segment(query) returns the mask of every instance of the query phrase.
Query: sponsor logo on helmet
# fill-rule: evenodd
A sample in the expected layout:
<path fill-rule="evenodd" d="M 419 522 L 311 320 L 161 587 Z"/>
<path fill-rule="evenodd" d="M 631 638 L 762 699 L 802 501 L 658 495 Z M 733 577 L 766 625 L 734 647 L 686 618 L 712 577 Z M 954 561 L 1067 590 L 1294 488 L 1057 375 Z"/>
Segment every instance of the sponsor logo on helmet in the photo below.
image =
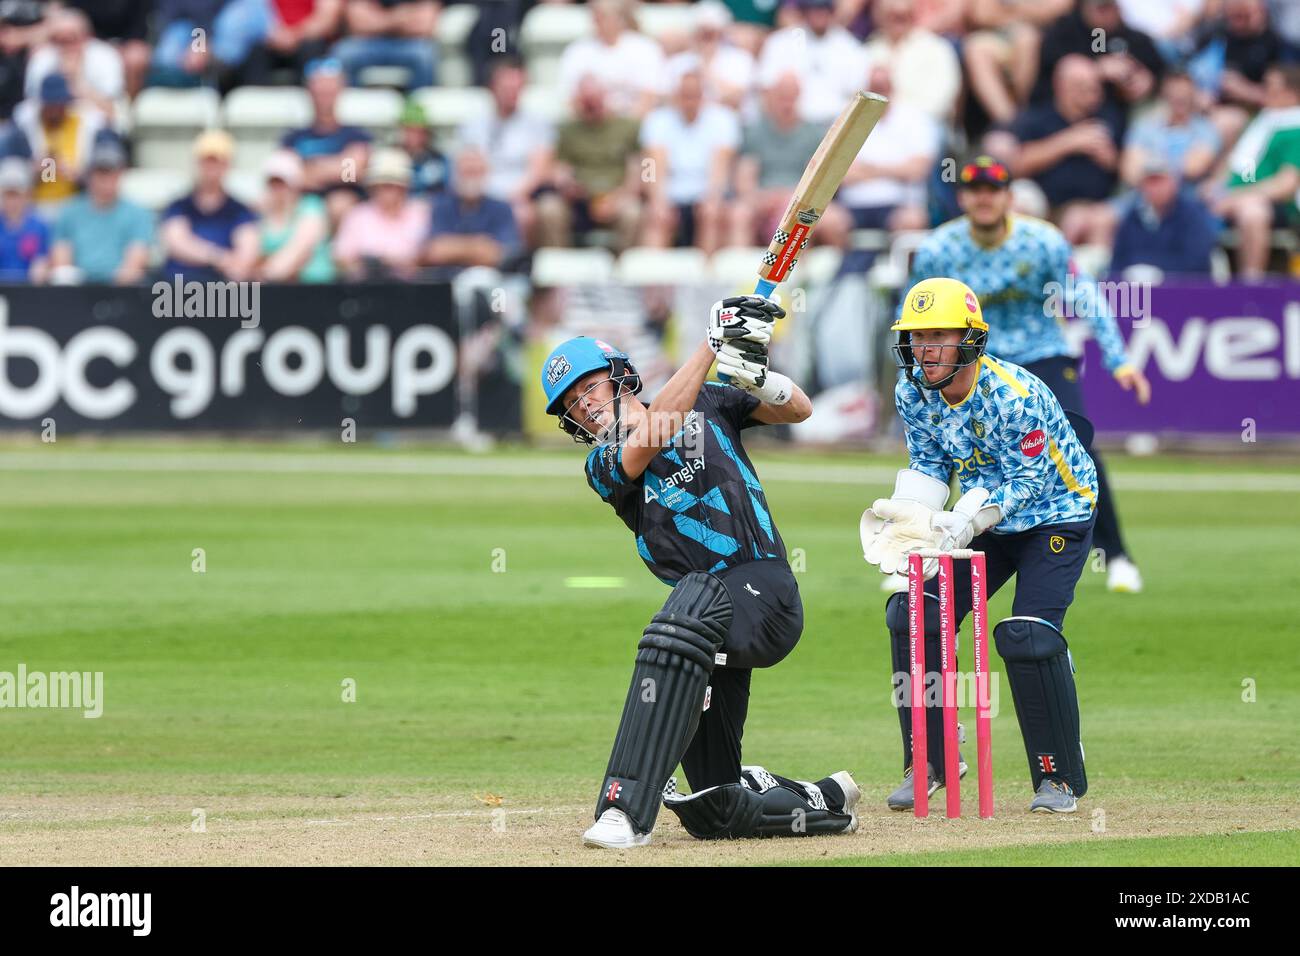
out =
<path fill-rule="evenodd" d="M 595 345 L 603 351 L 607 353 L 615 350 L 612 346 L 601 340 L 593 340 Z"/>
<path fill-rule="evenodd" d="M 1035 457 L 1042 453 L 1047 443 L 1046 435 L 1042 429 L 1035 429 L 1025 436 L 1020 443 L 1020 449 L 1025 456 L 1030 458 Z"/>
<path fill-rule="evenodd" d="M 965 298 L 965 303 L 968 310 L 972 313 L 976 313 L 978 310 L 978 302 L 973 292 L 967 291 Z"/>
<path fill-rule="evenodd" d="M 1049 546 L 1052 553 L 1058 554 L 1062 553 L 1065 547 L 1065 539 L 1059 535 L 1052 535 L 1049 539 Z"/>
<path fill-rule="evenodd" d="M 922 291 L 915 294 L 912 300 L 912 307 L 913 311 L 919 313 L 927 311 L 934 304 L 934 293 L 929 291 Z"/>
<path fill-rule="evenodd" d="M 547 379 L 549 385 L 554 386 L 570 372 L 572 367 L 564 355 L 560 355 L 553 358 L 549 364 L 547 370 Z"/>

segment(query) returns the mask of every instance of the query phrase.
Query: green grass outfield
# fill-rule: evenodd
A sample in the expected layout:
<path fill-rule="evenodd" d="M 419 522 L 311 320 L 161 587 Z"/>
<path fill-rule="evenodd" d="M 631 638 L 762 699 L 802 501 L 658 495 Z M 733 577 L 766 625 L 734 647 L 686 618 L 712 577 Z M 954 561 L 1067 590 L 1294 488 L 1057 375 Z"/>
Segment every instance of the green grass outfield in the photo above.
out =
<path fill-rule="evenodd" d="M 93 721 L 69 710 L 0 710 L 0 799 L 0 863 L 37 845 L 40 827 L 77 826 L 41 818 L 41 801 L 95 805 L 128 798 L 197 805 L 247 798 L 285 800 L 279 814 L 319 799 L 424 801 L 449 813 L 492 805 L 558 814 L 554 839 L 573 842 L 596 795 L 641 629 L 668 592 L 638 561 L 629 533 L 582 480 L 580 452 L 505 450 L 481 456 L 356 446 L 86 443 L 63 439 L 55 445 L 0 445 L 0 671 L 104 671 L 104 716 Z M 845 862 L 1122 863 L 1298 863 L 1300 661 L 1295 642 L 1300 468 L 1256 458 L 1246 445 L 1239 454 L 1213 458 L 1112 459 L 1128 536 L 1147 580 L 1141 597 L 1108 595 L 1101 572 L 1086 571 L 1066 627 L 1076 659 L 1091 788 L 1079 815 L 1052 831 L 1028 813 L 1025 759 L 1008 693 L 993 728 L 998 805 L 997 846 L 962 850 L 971 829 L 944 831 L 941 819 L 916 824 L 878 809 L 899 776 L 898 728 L 890 697 L 883 596 L 861 558 L 856 529 L 861 509 L 890 489 L 898 457 L 757 451 L 755 459 L 787 547 L 800 550 L 807 625 L 802 643 L 780 667 L 755 674 L 745 758 L 805 779 L 849 767 L 866 790 L 865 837 L 817 843 Z M 725 862 L 726 847 L 690 845 L 673 862 Z M 621 587 L 567 588 L 568 578 L 622 578 Z M 991 602 L 993 622 L 1010 613 L 1005 592 Z M 342 701 L 343 681 L 356 681 L 356 702 Z M 193 549 L 204 549 L 206 572 L 193 571 Z"/>

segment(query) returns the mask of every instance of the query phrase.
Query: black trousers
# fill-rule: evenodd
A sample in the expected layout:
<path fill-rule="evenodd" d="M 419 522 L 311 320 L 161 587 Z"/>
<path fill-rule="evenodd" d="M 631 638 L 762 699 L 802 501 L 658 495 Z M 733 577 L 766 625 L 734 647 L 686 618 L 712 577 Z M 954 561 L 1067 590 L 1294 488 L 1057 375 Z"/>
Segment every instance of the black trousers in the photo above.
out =
<path fill-rule="evenodd" d="M 742 735 L 747 715 L 752 669 L 772 666 L 787 656 L 799 640 L 803 627 L 803 608 L 796 581 L 786 561 L 768 559 L 739 565 L 715 573 L 729 591 L 734 610 L 733 621 L 723 650 L 727 661 L 716 666 L 712 674 L 706 710 L 702 713 L 698 728 L 680 763 L 693 792 L 720 785 L 736 783 L 740 780 Z"/>
<path fill-rule="evenodd" d="M 1098 480 L 1098 495 L 1096 524 L 1094 532 L 1094 545 L 1105 553 L 1108 560 L 1128 554 L 1121 532 L 1117 508 L 1101 456 L 1095 448 L 1087 448 L 1095 464 Z M 1042 380 L 1052 391 L 1064 409 L 1086 416 L 1080 384 L 1077 359 L 1065 356 L 1055 356 L 1022 366 Z"/>

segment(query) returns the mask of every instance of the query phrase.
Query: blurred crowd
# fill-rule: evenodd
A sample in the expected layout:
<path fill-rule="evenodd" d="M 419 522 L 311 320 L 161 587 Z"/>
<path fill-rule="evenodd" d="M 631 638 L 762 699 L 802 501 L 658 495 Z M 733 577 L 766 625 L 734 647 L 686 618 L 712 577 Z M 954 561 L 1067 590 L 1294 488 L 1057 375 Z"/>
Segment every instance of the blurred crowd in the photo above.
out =
<path fill-rule="evenodd" d="M 857 88 L 884 93 L 891 103 L 819 227 L 816 241 L 849 250 L 869 231 L 877 236 L 928 228 L 957 214 L 955 172 L 968 154 L 990 153 L 1012 170 L 1017 210 L 1055 221 L 1073 243 L 1106 249 L 1112 271 L 1147 263 L 1169 273 L 1206 273 L 1216 250 L 1229 248 L 1235 273 L 1248 278 L 1289 268 L 1300 190 L 1300 0 L 709 0 L 691 5 L 598 0 L 585 4 L 496 0 L 482 3 L 464 44 L 472 83 L 486 88 L 491 100 L 441 137 L 418 92 L 440 85 L 439 23 L 452 5 L 426 0 L 0 0 L 0 281 L 136 283 L 156 275 L 292 282 L 436 277 L 475 265 L 523 271 L 539 247 L 694 247 L 706 252 L 766 244 L 792 188 L 831 120 Z M 126 197 L 122 177 L 135 163 L 130 104 L 149 87 L 213 89 L 222 95 L 249 86 L 302 86 L 311 98 L 312 117 L 305 127 L 286 122 L 280 145 L 261 162 L 261 198 L 246 203 L 226 190 L 239 145 L 228 131 L 207 128 L 192 143 L 191 189 L 155 210 Z M 529 20 L 560 6 L 587 6 L 591 28 L 567 44 L 544 79 L 521 51 Z M 380 84 L 409 95 L 394 128 L 383 135 L 340 121 L 336 106 L 345 88 Z M 673 29 L 643 30 L 647 7 L 691 7 Z M 524 93 L 541 86 L 548 110 L 526 110 Z"/>

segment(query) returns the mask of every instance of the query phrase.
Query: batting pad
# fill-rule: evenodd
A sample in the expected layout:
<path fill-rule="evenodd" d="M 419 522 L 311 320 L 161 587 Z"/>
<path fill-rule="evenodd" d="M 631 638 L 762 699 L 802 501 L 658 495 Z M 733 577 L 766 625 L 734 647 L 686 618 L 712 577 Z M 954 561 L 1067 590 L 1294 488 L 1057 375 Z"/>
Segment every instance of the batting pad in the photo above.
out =
<path fill-rule="evenodd" d="M 606 809 L 617 808 L 626 813 L 639 833 L 652 830 L 668 777 L 683 755 L 697 727 L 715 657 L 723 645 L 732 620 L 732 603 L 723 583 L 711 574 L 696 571 L 680 579 L 660 612 L 654 616 L 639 642 L 633 675 L 595 813 L 597 819 Z"/>

